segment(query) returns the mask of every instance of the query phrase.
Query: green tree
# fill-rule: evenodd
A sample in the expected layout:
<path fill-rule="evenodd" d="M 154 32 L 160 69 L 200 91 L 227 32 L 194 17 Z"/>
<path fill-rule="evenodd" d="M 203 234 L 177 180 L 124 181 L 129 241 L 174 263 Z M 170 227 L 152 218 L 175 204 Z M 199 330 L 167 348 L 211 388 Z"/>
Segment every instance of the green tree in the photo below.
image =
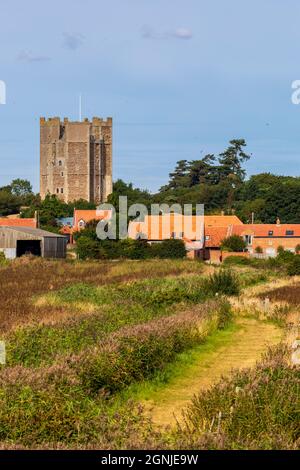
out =
<path fill-rule="evenodd" d="M 138 188 L 134 188 L 132 183 L 125 183 L 123 180 L 119 179 L 113 184 L 113 192 L 108 197 L 108 203 L 112 204 L 115 208 L 117 213 L 119 210 L 119 196 L 127 196 L 128 207 L 133 204 L 136 203 L 144 204 L 148 207 L 151 203 L 151 197 L 150 193 L 146 190 L 142 190 Z"/>
<path fill-rule="evenodd" d="M 170 173 L 169 176 L 169 183 L 165 186 L 163 186 L 160 190 L 160 192 L 166 191 L 170 189 L 187 188 L 190 186 L 190 163 L 186 160 L 181 160 L 179 161 L 178 161 L 175 169 L 174 172 Z"/>
<path fill-rule="evenodd" d="M 190 187 L 198 184 L 215 184 L 218 182 L 217 177 L 217 173 L 215 163 L 215 156 L 212 154 L 208 154 L 200 160 L 195 160 L 189 163 L 189 169 Z"/>
<path fill-rule="evenodd" d="M 234 181 L 239 183 L 243 181 L 245 177 L 245 171 L 242 167 L 242 163 L 249 160 L 250 156 L 244 152 L 244 148 L 246 145 L 245 139 L 234 139 L 229 142 L 230 146 L 223 152 L 219 154 L 219 165 L 220 179 L 224 179 L 229 177 L 235 176 Z"/>
<path fill-rule="evenodd" d="M 0 216 L 5 216 L 10 215 L 16 213 L 18 213 L 20 209 L 22 201 L 17 197 L 15 196 L 5 189 L 1 189 L 3 190 L 0 190 Z"/>
<path fill-rule="evenodd" d="M 10 183 L 11 193 L 15 196 L 22 197 L 27 196 L 33 194 L 32 191 L 32 187 L 31 183 L 28 180 L 20 179 L 19 178 L 14 180 Z"/>
<path fill-rule="evenodd" d="M 242 237 L 238 235 L 232 235 L 222 240 L 221 245 L 221 249 L 226 251 L 235 252 L 242 252 L 244 251 L 246 247 L 246 243 Z"/>

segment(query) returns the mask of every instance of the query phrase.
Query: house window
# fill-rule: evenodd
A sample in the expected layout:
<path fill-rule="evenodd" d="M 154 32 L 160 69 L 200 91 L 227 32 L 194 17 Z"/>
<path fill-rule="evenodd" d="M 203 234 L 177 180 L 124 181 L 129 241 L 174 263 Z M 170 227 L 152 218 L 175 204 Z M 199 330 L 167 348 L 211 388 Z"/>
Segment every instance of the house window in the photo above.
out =
<path fill-rule="evenodd" d="M 62 187 L 60 191 L 61 193 L 62 195 L 64 191 Z"/>
<path fill-rule="evenodd" d="M 85 222 L 82 220 L 80 220 L 78 225 L 80 229 L 81 228 L 84 228 L 85 226 Z"/>
<path fill-rule="evenodd" d="M 56 191 L 57 194 L 59 194 L 59 188 L 57 188 Z"/>
<path fill-rule="evenodd" d="M 271 230 L 268 232 L 268 236 L 273 236 L 273 230 Z"/>
<path fill-rule="evenodd" d="M 179 232 L 179 238 L 183 238 L 184 234 L 184 232 Z"/>
<path fill-rule="evenodd" d="M 245 235 L 245 241 L 247 245 L 252 245 L 252 237 L 253 239 L 252 235 Z"/>
<path fill-rule="evenodd" d="M 293 236 L 294 235 L 294 231 L 292 230 L 286 230 L 286 236 Z"/>
<path fill-rule="evenodd" d="M 173 232 L 171 234 L 171 238 L 175 238 L 176 234 L 177 233 Z"/>
<path fill-rule="evenodd" d="M 205 237 L 205 241 L 209 241 L 210 239 L 210 235 L 206 235 Z"/>
<path fill-rule="evenodd" d="M 62 171 L 61 174 L 62 178 L 64 175 L 64 173 Z"/>
<path fill-rule="evenodd" d="M 59 166 L 62 166 L 62 161 L 60 159 L 58 163 L 59 163 Z"/>

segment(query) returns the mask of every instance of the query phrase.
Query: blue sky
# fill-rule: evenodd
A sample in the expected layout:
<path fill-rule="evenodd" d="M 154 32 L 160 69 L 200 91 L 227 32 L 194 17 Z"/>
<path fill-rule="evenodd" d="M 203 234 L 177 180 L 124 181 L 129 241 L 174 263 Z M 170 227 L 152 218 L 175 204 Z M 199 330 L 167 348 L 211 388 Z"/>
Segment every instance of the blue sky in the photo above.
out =
<path fill-rule="evenodd" d="M 300 78 L 300 3 L 296 0 L 253 0 L 246 2 L 238 0 L 112 0 L 53 0 L 47 3 L 36 0 L 17 1 L 0 0 L 0 79 L 7 83 L 7 105 L 0 105 L 0 187 L 18 177 L 30 179 L 35 190 L 39 191 L 39 117 L 64 116 L 77 120 L 78 116 L 78 94 L 82 93 L 84 117 L 112 116 L 114 120 L 114 179 L 120 178 L 153 191 L 165 183 L 177 160 L 201 158 L 205 153 L 221 152 L 231 138 L 245 138 L 253 155 L 247 166 L 248 175 L 258 172 L 269 171 L 279 174 L 299 175 L 300 135 L 300 107 L 291 103 L 291 82 Z"/>

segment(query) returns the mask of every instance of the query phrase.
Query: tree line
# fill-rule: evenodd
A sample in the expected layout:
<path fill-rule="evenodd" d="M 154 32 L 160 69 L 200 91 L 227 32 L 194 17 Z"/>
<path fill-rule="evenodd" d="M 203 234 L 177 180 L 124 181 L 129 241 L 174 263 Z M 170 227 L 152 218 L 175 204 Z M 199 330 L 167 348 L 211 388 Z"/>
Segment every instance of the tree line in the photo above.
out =
<path fill-rule="evenodd" d="M 300 198 L 300 177 L 284 176 L 267 173 L 255 174 L 246 179 L 245 163 L 251 156 L 246 150 L 246 143 L 244 139 L 235 139 L 230 141 L 226 149 L 218 155 L 208 154 L 197 160 L 182 160 L 178 161 L 174 170 L 170 173 L 168 182 L 157 193 L 153 194 L 146 190 L 133 187 L 132 183 L 127 183 L 120 179 L 114 182 L 113 192 L 107 200 L 118 209 L 118 199 L 120 195 L 128 197 L 128 205 L 135 203 L 144 203 L 149 209 L 152 203 L 182 204 L 205 204 L 205 214 L 235 213 L 245 223 L 249 223 L 252 219 L 257 223 L 275 223 L 278 217 L 282 223 L 300 223 L 300 210 L 298 202 Z M 58 231 L 57 218 L 72 216 L 75 207 L 79 209 L 92 209 L 96 207 L 94 204 L 81 200 L 67 204 L 61 201 L 54 195 L 48 195 L 42 202 L 38 193 L 34 195 L 30 182 L 22 179 L 16 179 L 9 185 L 0 188 L 0 217 L 20 212 L 23 217 L 34 217 L 35 210 L 39 212 L 41 227 Z"/>

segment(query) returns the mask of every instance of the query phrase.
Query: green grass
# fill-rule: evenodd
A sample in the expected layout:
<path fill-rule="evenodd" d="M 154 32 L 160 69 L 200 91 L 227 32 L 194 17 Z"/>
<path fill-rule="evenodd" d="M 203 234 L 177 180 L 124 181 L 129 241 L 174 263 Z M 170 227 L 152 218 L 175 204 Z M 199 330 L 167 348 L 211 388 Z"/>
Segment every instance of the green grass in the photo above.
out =
<path fill-rule="evenodd" d="M 160 394 L 163 394 L 167 388 L 180 379 L 184 379 L 192 376 L 194 371 L 198 370 L 201 363 L 205 368 L 205 364 L 210 358 L 211 354 L 226 346 L 231 343 L 233 334 L 242 328 L 232 321 L 226 329 L 213 331 L 215 332 L 207 337 L 203 343 L 196 346 L 181 353 L 177 354 L 176 359 L 165 367 L 163 371 L 158 372 L 151 380 L 146 380 L 140 383 L 134 384 L 129 387 L 123 392 L 119 394 L 116 404 L 118 406 L 129 399 L 137 401 L 160 400 Z"/>

